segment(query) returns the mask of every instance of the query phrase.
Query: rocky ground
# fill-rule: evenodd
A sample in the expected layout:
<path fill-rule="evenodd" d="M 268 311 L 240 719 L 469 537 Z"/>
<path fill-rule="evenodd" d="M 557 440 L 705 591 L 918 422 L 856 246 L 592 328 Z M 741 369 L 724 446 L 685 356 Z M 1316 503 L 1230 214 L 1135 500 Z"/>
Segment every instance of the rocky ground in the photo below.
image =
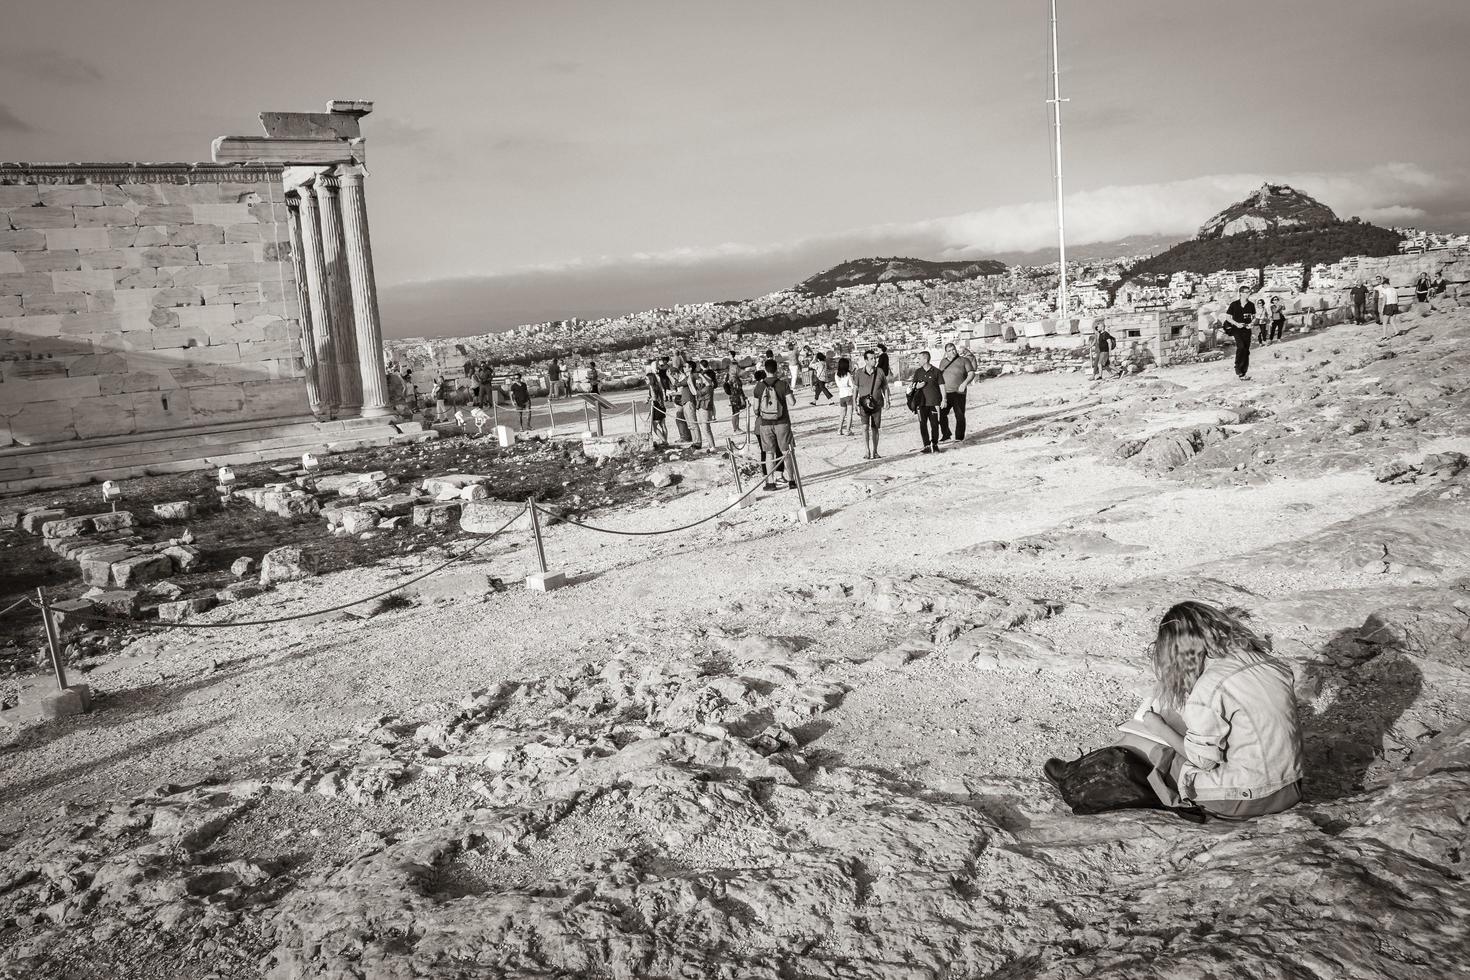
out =
<path fill-rule="evenodd" d="M 826 406 L 797 413 L 808 499 L 826 510 L 816 524 L 796 523 L 793 493 L 767 494 L 696 529 L 663 536 L 611 536 L 564 524 L 546 530 L 547 554 L 574 584 L 553 594 L 490 587 L 535 567 L 527 535 L 519 530 L 407 590 L 408 600 L 367 619 L 331 615 L 270 626 L 144 634 L 89 676 L 105 697 L 82 719 L 12 730 L 0 760 L 0 976 L 224 978 L 701 977 L 749 978 L 1438 977 L 1470 975 L 1470 830 L 1470 502 L 1469 315 L 1443 312 L 1381 344 L 1377 327 L 1343 326 L 1256 351 L 1249 383 L 1218 362 L 1095 384 L 1074 373 L 989 380 L 971 393 L 972 439 L 936 457 L 918 455 L 910 416 L 891 410 L 884 459 L 867 463 Z M 1164 607 L 1187 596 L 1245 607 L 1297 671 L 1310 767 L 1302 806 L 1249 824 L 1191 824 L 1156 811 L 1073 817 L 1039 775 L 1044 759 L 1103 743 L 1150 683 L 1143 649 Z M 438 556 L 416 552 L 294 583 L 201 616 L 219 622 L 325 608 L 419 573 Z M 690 523 L 726 506 L 730 487 L 692 479 L 655 498 L 595 515 L 598 525 L 644 531 Z"/>

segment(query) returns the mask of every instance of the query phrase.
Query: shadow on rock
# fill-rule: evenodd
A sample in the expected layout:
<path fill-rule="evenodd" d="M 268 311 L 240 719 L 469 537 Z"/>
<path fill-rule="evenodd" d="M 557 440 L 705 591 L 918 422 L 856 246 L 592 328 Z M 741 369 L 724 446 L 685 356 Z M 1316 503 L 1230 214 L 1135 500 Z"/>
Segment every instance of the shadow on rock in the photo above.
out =
<path fill-rule="evenodd" d="M 1397 650 L 1384 650 L 1362 638 L 1363 629 L 1344 629 L 1330 639 L 1321 651 L 1328 662 L 1311 663 L 1303 669 L 1300 687 L 1308 694 L 1322 693 L 1325 706 L 1315 707 L 1304 697 L 1300 716 L 1306 761 L 1305 796 L 1313 801 L 1333 800 L 1361 792 L 1376 761 L 1383 759 L 1396 764 L 1407 760 L 1411 750 L 1394 735 L 1396 724 L 1417 700 L 1423 687 L 1423 675 L 1413 661 Z"/>

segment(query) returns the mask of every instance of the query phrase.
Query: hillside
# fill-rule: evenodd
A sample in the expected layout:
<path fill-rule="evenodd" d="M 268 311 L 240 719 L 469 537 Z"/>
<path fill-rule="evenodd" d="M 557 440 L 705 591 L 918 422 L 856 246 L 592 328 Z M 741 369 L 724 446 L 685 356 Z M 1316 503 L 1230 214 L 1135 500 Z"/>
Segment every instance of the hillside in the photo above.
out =
<path fill-rule="evenodd" d="M 1309 268 L 1315 263 L 1334 262 L 1351 255 L 1379 256 L 1395 254 L 1401 237 L 1397 232 L 1353 219 L 1324 225 L 1278 228 L 1262 232 L 1236 234 L 1217 238 L 1199 238 L 1181 243 L 1134 266 L 1126 278 L 1136 281 L 1145 281 L 1183 271 L 1205 274 L 1219 270 L 1257 268 L 1268 265 L 1302 262 Z"/>
<path fill-rule="evenodd" d="M 894 282 L 941 279 L 961 280 L 1005 273 L 1007 267 L 1004 263 L 993 260 L 959 261 L 932 261 L 901 257 L 856 259 L 841 263 L 806 279 L 796 286 L 796 290 L 816 295 L 826 295 L 838 288 Z"/>
<path fill-rule="evenodd" d="M 1277 185 L 1266 183 L 1246 198 L 1229 206 L 1208 220 L 1201 228 L 1197 237 L 1201 239 L 1216 238 L 1281 229 L 1332 225 L 1339 219 L 1333 210 L 1310 196 L 1287 185 Z"/>

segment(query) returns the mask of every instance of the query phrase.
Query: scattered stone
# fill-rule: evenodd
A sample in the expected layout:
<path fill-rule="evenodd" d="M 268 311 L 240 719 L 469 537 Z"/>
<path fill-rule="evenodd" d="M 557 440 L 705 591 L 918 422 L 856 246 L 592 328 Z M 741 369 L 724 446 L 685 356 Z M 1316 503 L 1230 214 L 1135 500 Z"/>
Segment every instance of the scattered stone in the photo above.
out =
<path fill-rule="evenodd" d="M 662 466 L 654 469 L 647 475 L 647 481 L 650 486 L 657 489 L 669 487 L 675 483 L 675 476 L 671 470 L 667 467 Z"/>
<path fill-rule="evenodd" d="M 242 556 L 234 561 L 230 568 L 231 573 L 238 578 L 243 578 L 251 576 L 255 573 L 256 567 L 256 563 L 254 558 L 247 556 Z"/>
<path fill-rule="evenodd" d="M 162 621 L 176 622 L 184 620 L 194 615 L 206 612 L 216 605 L 217 599 L 212 595 L 194 597 L 178 601 L 163 603 L 158 606 L 158 615 Z"/>
<path fill-rule="evenodd" d="M 200 553 L 198 549 L 185 545 L 176 545 L 164 549 L 161 553 L 169 558 L 179 573 L 188 573 L 197 565 L 200 559 Z"/>
<path fill-rule="evenodd" d="M 44 538 L 67 538 L 90 533 L 93 529 L 93 518 L 89 516 L 79 516 L 49 521 L 41 525 L 41 533 Z"/>
<path fill-rule="evenodd" d="M 412 512 L 412 521 L 415 526 L 428 528 L 443 529 L 450 527 L 460 513 L 462 505 L 459 501 L 451 501 L 415 506 Z"/>
<path fill-rule="evenodd" d="M 240 601 L 257 596 L 265 592 L 265 588 L 254 582 L 235 582 L 216 592 L 216 598 L 222 602 L 231 602 Z"/>
<path fill-rule="evenodd" d="M 296 546 L 286 546 L 269 551 L 261 561 L 260 584 L 266 586 L 308 578 L 316 575 L 316 565 L 315 556 Z"/>
<path fill-rule="evenodd" d="M 82 597 L 109 614 L 123 616 L 131 616 L 137 613 L 141 605 L 142 593 L 138 590 L 101 588 L 92 588 Z"/>
<path fill-rule="evenodd" d="M 92 521 L 94 530 L 99 533 L 105 533 L 119 531 L 131 528 L 136 525 L 136 520 L 133 514 L 127 511 L 113 511 L 92 515 Z"/>
<path fill-rule="evenodd" d="M 23 515 L 20 520 L 21 529 L 27 533 L 34 534 L 40 533 L 43 525 L 48 522 L 61 519 L 66 517 L 66 511 L 58 509 L 43 509 L 28 512 Z"/>
<path fill-rule="evenodd" d="M 1417 472 L 1413 464 L 1401 458 L 1396 458 L 1381 462 L 1374 467 L 1373 474 L 1375 481 L 1382 483 L 1412 482 Z"/>
<path fill-rule="evenodd" d="M 356 534 L 373 529 L 378 523 L 378 515 L 372 510 L 360 507 L 341 508 L 337 513 L 339 522 L 345 533 Z"/>
<path fill-rule="evenodd" d="M 171 520 L 184 520 L 194 517 L 196 513 L 196 505 L 191 501 L 173 501 L 154 505 L 153 510 L 154 514 L 164 519 Z"/>
<path fill-rule="evenodd" d="M 173 573 L 174 567 L 172 560 L 164 555 L 151 554 L 136 556 L 113 562 L 111 566 L 111 581 L 119 587 L 124 588 L 165 578 Z"/>
<path fill-rule="evenodd" d="M 498 531 L 515 515 L 524 509 L 524 505 L 498 500 L 486 499 L 467 502 L 461 508 L 459 522 L 461 530 L 476 534 L 489 534 Z M 528 524 L 528 517 L 518 523 Z"/>
<path fill-rule="evenodd" d="M 146 588 L 151 594 L 161 598 L 166 601 L 173 601 L 182 598 L 186 590 L 176 583 L 169 581 L 163 581 L 150 584 Z"/>

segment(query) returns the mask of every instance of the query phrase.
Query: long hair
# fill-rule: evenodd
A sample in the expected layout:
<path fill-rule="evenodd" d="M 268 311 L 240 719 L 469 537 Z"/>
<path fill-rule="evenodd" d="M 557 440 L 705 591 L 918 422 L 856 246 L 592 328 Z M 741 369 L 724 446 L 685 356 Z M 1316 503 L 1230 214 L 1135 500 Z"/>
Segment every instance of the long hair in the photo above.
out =
<path fill-rule="evenodd" d="M 846 377 L 850 371 L 850 359 L 847 357 L 841 357 L 838 361 L 836 371 L 838 377 Z"/>
<path fill-rule="evenodd" d="M 1270 645 L 1246 624 L 1247 613 L 1237 608 L 1220 609 L 1198 601 L 1185 601 L 1172 606 L 1163 616 L 1150 656 L 1158 682 L 1158 694 L 1165 707 L 1180 711 L 1203 671 L 1207 659 L 1226 657 L 1242 652 L 1270 653 Z"/>

